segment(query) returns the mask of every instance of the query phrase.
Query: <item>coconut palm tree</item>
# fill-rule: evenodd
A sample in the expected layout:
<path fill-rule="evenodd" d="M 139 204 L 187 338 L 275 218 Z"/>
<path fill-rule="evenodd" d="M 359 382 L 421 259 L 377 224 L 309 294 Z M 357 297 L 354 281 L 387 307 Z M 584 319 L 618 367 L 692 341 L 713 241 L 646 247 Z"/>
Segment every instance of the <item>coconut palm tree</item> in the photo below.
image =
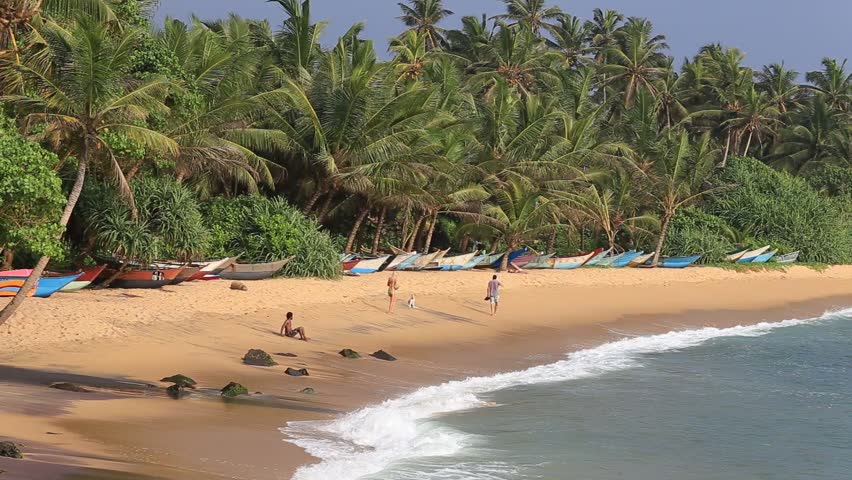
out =
<path fill-rule="evenodd" d="M 850 104 L 852 101 L 852 74 L 847 74 L 845 70 L 846 60 L 842 62 L 833 59 L 825 58 L 821 62 L 824 70 L 808 72 L 805 79 L 813 85 L 806 85 L 807 88 L 825 97 L 825 102 L 831 108 L 843 112 L 848 112 Z"/>
<path fill-rule="evenodd" d="M 126 74 L 129 69 L 133 50 L 137 47 L 140 36 L 137 31 L 112 32 L 106 25 L 91 18 L 82 17 L 69 30 L 53 25 L 47 24 L 38 32 L 47 41 L 44 49 L 36 54 L 23 54 L 20 64 L 8 59 L 0 59 L 0 91 L 14 91 L 25 89 L 37 93 L 33 96 L 2 96 L 0 100 L 24 112 L 23 129 L 50 144 L 55 151 L 74 156 L 77 161 L 76 177 L 60 220 L 61 226 L 66 227 L 77 203 L 90 167 L 97 173 L 109 173 L 126 195 L 131 194 L 117 160 L 104 137 L 107 133 L 123 135 L 150 150 L 165 155 L 172 155 L 178 152 L 178 144 L 167 136 L 146 127 L 144 122 L 151 113 L 166 114 L 169 109 L 161 102 L 168 85 L 162 78 L 152 77 L 144 81 L 131 81 Z M 8 319 L 22 302 L 47 265 L 50 257 L 42 257 L 14 300 L 0 314 L 0 324 Z"/>
<path fill-rule="evenodd" d="M 572 16 L 568 14 L 564 14 L 558 18 L 558 25 L 554 25 L 550 32 L 550 38 L 545 39 L 546 45 L 551 49 L 557 51 L 562 54 L 564 64 L 568 67 L 572 67 L 589 61 L 587 55 L 593 52 L 587 41 L 589 36 L 589 25 L 583 22 L 577 17 Z"/>
<path fill-rule="evenodd" d="M 624 107 L 631 107 L 639 90 L 646 90 L 654 96 L 658 93 L 657 82 L 666 72 L 666 66 L 669 62 L 668 57 L 661 52 L 668 47 L 665 41 L 665 37 L 661 35 L 654 36 L 652 32 L 653 28 L 651 23 L 644 19 L 632 18 L 616 32 L 617 45 L 609 47 L 606 53 L 610 62 L 602 66 L 601 71 L 608 76 L 607 83 L 618 83 L 624 94 Z"/>
<path fill-rule="evenodd" d="M 763 67 L 761 71 L 755 74 L 756 82 L 756 86 L 759 90 L 767 92 L 768 95 L 775 100 L 778 111 L 782 114 L 786 114 L 790 111 L 799 109 L 801 106 L 802 95 L 799 87 L 796 83 L 799 73 L 794 70 L 787 69 L 783 62 L 768 65 Z"/>
<path fill-rule="evenodd" d="M 442 0 L 407 0 L 407 4 L 403 3 L 398 3 L 403 14 L 399 18 L 411 29 L 407 31 L 414 31 L 420 34 L 424 38 L 425 47 L 427 51 L 433 50 L 446 44 L 446 40 L 444 36 L 445 30 L 437 26 L 442 21 L 453 14 L 453 12 L 444 8 Z"/>
<path fill-rule="evenodd" d="M 803 111 L 797 113 L 790 126 L 780 131 L 777 145 L 767 159 L 771 165 L 794 174 L 806 171 L 814 166 L 823 163 L 844 165 L 849 163 L 852 158 L 848 154 L 850 125 L 848 117 L 830 107 L 824 96 L 818 95 L 806 104 Z"/>
<path fill-rule="evenodd" d="M 500 21 L 505 22 L 511 26 L 522 26 L 528 28 L 537 36 L 543 28 L 549 32 L 557 27 L 552 22 L 558 20 L 563 14 L 560 8 L 555 6 L 550 7 L 546 6 L 545 0 L 502 0 L 506 6 L 507 13 L 494 16 L 493 18 Z"/>
<path fill-rule="evenodd" d="M 319 39 L 325 27 L 327 22 L 312 23 L 310 7 L 310 0 L 303 0 L 300 4 L 299 0 L 267 0 L 280 4 L 287 16 L 274 42 L 274 48 L 283 69 L 289 72 L 293 78 L 300 79 L 304 73 L 310 72 L 321 54 Z"/>

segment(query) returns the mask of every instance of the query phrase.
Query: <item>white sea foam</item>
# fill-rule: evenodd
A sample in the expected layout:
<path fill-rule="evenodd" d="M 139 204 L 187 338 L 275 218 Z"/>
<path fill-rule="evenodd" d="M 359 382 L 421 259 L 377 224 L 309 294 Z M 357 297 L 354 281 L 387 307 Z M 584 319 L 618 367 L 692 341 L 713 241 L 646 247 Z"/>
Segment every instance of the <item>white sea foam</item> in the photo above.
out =
<path fill-rule="evenodd" d="M 465 434 L 424 421 L 434 415 L 479 407 L 487 405 L 478 395 L 519 386 L 575 380 L 639 366 L 642 355 L 673 351 L 700 345 L 712 339 L 727 337 L 754 337 L 766 334 L 776 329 L 852 315 L 850 309 L 825 314 L 815 319 L 785 321 L 727 328 L 706 328 L 672 332 L 656 335 L 627 338 L 592 348 L 569 353 L 564 360 L 523 370 L 486 377 L 475 377 L 422 388 L 404 396 L 358 410 L 328 422 L 291 422 L 281 429 L 289 441 L 305 449 L 309 454 L 320 459 L 320 463 L 300 468 L 294 476 L 295 480 L 351 480 L 379 472 L 394 462 L 432 456 L 446 456 L 456 454 L 469 443 Z"/>

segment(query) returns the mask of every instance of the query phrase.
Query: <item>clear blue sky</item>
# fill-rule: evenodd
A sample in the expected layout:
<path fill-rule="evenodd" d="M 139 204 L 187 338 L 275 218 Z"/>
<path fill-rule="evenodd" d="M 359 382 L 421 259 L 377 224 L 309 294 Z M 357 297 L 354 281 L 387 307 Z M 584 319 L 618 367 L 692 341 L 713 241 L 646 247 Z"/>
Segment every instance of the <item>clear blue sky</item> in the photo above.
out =
<path fill-rule="evenodd" d="M 737 47 L 747 53 L 747 63 L 755 67 L 774 62 L 786 61 L 787 66 L 803 72 L 818 68 L 820 59 L 827 56 L 842 59 L 852 56 L 852 0 L 560 0 L 551 0 L 550 4 L 557 5 L 567 12 L 585 19 L 590 17 L 593 8 L 612 8 L 631 16 L 645 16 L 653 22 L 658 32 L 666 35 L 673 55 L 678 61 L 695 53 L 700 46 L 715 42 Z M 397 0 L 312 0 L 312 16 L 317 20 L 328 20 L 330 24 L 323 39 L 323 44 L 330 44 L 354 22 L 363 21 L 367 26 L 365 35 L 376 40 L 378 50 L 384 51 L 388 39 L 402 31 Z M 279 26 L 283 16 L 279 6 L 262 0 L 162 0 L 157 16 L 159 23 L 166 15 L 187 20 L 193 13 L 203 19 L 221 18 L 232 11 L 244 17 L 269 19 L 274 27 Z M 457 14 L 442 26 L 455 29 L 462 15 L 496 14 L 505 11 L 500 0 L 445 0 L 445 6 Z"/>

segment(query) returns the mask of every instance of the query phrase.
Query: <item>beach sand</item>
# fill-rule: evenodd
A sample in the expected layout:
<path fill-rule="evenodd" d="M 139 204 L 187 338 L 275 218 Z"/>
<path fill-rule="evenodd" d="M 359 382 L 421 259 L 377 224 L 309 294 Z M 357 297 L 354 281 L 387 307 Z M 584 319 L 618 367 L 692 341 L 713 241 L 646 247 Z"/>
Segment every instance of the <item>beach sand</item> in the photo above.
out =
<path fill-rule="evenodd" d="M 23 443 L 26 460 L 0 459 L 1 478 L 186 479 L 288 479 L 299 465 L 313 461 L 306 453 L 284 441 L 278 429 L 290 420 L 325 419 L 432 383 L 523 368 L 554 361 L 569 351 L 627 336 L 706 326 L 727 326 L 818 315 L 826 310 L 852 305 L 852 266 L 816 271 L 804 267 L 746 272 L 715 268 L 548 271 L 499 275 L 504 284 L 499 315 L 490 318 L 484 296 L 492 272 L 401 272 L 397 313 L 386 315 L 386 273 L 332 281 L 281 279 L 247 283 L 248 291 L 231 290 L 227 281 L 197 282 L 155 290 L 92 290 L 27 301 L 13 320 L 0 328 L 0 439 Z M 197 379 L 200 389 L 180 402 L 166 397 L 159 379 L 179 372 Z M 279 366 L 268 368 L 243 365 L 240 358 L 252 347 L 272 353 L 293 353 L 297 358 L 276 356 Z M 309 343 L 278 336 L 285 312 L 295 311 L 294 325 L 306 327 Z M 216 390 L 233 380 L 260 394 L 228 402 L 218 397 Z M 389 363 L 369 357 L 351 361 L 336 354 L 345 347 L 367 354 L 382 348 L 400 359 Z M 91 393 L 72 393 L 45 388 L 55 381 L 72 381 L 93 388 Z M 297 378 L 284 375 L 285 367 L 308 368 L 310 376 Z M 404 305 L 410 293 L 416 293 L 418 309 L 410 310 Z M 315 388 L 315 394 L 299 393 L 305 387 Z"/>

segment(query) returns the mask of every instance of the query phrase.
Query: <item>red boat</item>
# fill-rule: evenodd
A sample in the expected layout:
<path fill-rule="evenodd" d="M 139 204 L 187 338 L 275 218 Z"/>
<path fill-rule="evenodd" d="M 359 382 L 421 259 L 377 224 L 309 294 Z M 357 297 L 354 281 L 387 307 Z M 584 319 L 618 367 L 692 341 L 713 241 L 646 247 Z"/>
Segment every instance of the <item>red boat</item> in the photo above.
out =
<path fill-rule="evenodd" d="M 355 260 L 344 261 L 346 262 L 341 262 L 342 264 L 342 268 L 344 272 L 350 271 L 362 260 L 360 259 L 353 259 Z"/>
<path fill-rule="evenodd" d="M 176 279 L 185 268 L 160 269 L 150 270 L 151 269 L 130 271 L 119 274 L 109 285 L 112 288 L 141 289 L 151 289 L 160 288 L 170 283 Z M 107 279 L 115 274 L 116 270 L 107 270 Z"/>

